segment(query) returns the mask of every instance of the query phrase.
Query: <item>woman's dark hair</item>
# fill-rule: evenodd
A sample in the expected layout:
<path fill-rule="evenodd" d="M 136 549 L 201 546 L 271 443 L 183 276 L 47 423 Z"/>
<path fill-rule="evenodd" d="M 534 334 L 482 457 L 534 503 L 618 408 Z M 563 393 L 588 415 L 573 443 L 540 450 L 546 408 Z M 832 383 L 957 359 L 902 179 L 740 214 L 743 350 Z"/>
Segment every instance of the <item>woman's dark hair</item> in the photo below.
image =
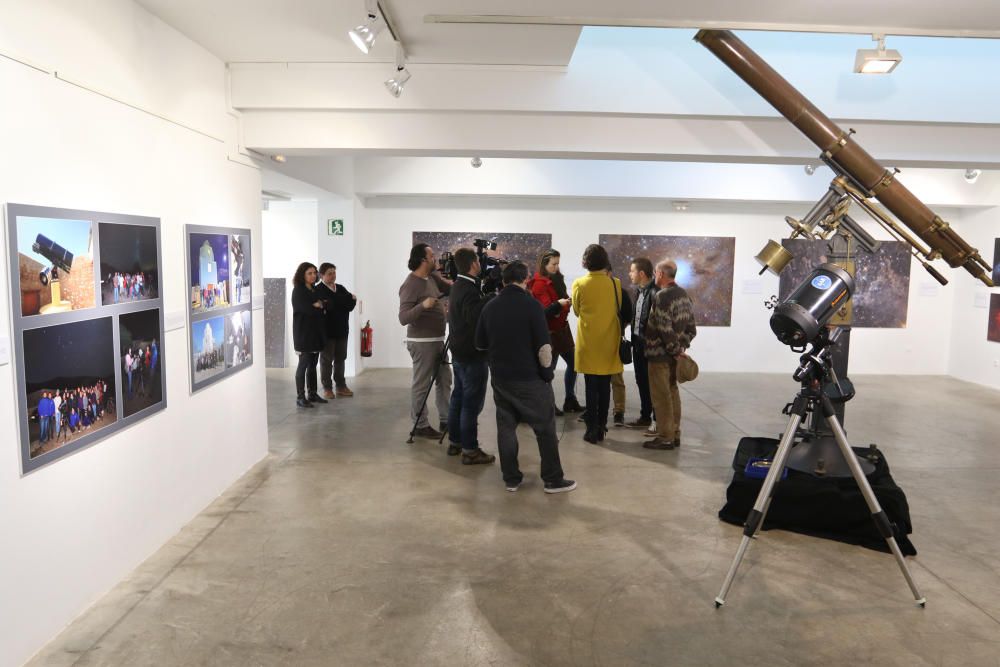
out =
<path fill-rule="evenodd" d="M 528 268 L 523 262 L 515 260 L 506 265 L 502 270 L 502 280 L 504 285 L 508 285 L 516 283 L 522 283 L 527 280 L 529 272 Z"/>
<path fill-rule="evenodd" d="M 316 266 L 309 262 L 302 262 L 296 270 L 292 280 L 294 286 L 302 285 L 306 285 L 305 276 L 307 270 L 311 268 L 315 270 Z"/>
<path fill-rule="evenodd" d="M 583 261 L 585 268 L 589 271 L 594 271 L 607 270 L 610 266 L 610 260 L 607 252 L 600 244 L 591 244 L 585 250 L 583 254 Z"/>
<path fill-rule="evenodd" d="M 551 249 L 546 251 L 539 257 L 538 264 L 538 273 L 545 277 L 549 277 L 549 274 L 546 268 L 547 265 L 552 258 L 562 257 L 556 249 Z"/>
<path fill-rule="evenodd" d="M 408 269 L 411 271 L 416 271 L 422 264 L 426 257 L 426 251 L 429 246 L 427 243 L 417 243 L 411 250 L 407 265 Z"/>

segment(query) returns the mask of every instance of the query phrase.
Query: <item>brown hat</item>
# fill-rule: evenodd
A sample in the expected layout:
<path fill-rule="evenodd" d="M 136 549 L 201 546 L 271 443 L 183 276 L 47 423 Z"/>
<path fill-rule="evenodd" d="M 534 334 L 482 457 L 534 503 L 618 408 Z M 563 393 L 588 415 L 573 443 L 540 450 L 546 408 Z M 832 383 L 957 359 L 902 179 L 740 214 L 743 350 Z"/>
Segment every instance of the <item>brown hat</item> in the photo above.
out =
<path fill-rule="evenodd" d="M 678 383 L 683 383 L 691 381 L 697 378 L 699 373 L 699 368 L 697 362 L 691 357 L 685 353 L 677 359 L 677 367 L 676 374 Z"/>

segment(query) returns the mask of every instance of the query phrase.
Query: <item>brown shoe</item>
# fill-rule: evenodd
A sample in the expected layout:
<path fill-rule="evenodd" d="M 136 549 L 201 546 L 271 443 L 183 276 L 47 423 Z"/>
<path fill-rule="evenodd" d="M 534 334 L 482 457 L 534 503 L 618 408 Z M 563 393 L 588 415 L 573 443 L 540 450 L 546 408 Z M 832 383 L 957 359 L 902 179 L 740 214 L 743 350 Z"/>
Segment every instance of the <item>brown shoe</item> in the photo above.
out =
<path fill-rule="evenodd" d="M 643 447 L 648 449 L 663 450 L 672 450 L 676 448 L 674 442 L 660 437 L 657 437 L 643 444 Z"/>
<path fill-rule="evenodd" d="M 346 387 L 341 387 L 337 389 L 336 393 L 338 397 L 353 397 L 354 392 L 345 386 Z"/>
<path fill-rule="evenodd" d="M 330 389 L 324 389 L 323 396 L 326 399 L 335 399 L 336 397 L 335 393 Z"/>
<path fill-rule="evenodd" d="M 463 465 L 492 464 L 495 460 L 495 456 L 489 454 L 478 448 L 470 453 L 463 452 L 462 455 L 461 461 Z"/>
<path fill-rule="evenodd" d="M 626 423 L 625 426 L 630 429 L 647 429 L 651 426 L 652 422 L 650 419 L 640 417 L 640 418 L 630 422 Z"/>
<path fill-rule="evenodd" d="M 414 435 L 420 437 L 438 440 L 442 437 L 442 433 L 434 429 L 430 425 L 418 428 L 414 431 Z"/>

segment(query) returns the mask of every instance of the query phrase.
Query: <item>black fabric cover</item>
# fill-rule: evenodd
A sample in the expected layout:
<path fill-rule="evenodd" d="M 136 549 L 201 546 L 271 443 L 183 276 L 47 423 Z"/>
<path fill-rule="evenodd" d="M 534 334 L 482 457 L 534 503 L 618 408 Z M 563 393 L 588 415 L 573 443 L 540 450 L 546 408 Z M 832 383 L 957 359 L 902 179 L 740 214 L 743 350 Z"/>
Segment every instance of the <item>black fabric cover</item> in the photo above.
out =
<path fill-rule="evenodd" d="M 809 474 L 789 469 L 787 478 L 776 483 L 772 502 L 762 529 L 767 530 L 778 528 L 858 545 L 889 553 L 888 545 L 877 530 L 863 496 L 853 477 L 841 478 L 819 478 Z M 745 467 L 750 458 L 772 458 L 778 446 L 777 439 L 744 437 L 740 442 L 733 460 L 734 477 L 727 491 L 727 502 L 719 512 L 719 519 L 742 527 L 754 505 L 764 480 L 745 477 Z M 887 461 L 876 447 L 875 469 L 867 478 L 883 510 L 893 525 L 897 542 L 904 555 L 916 555 L 916 549 L 907 536 L 912 532 L 907 500 L 903 492 L 892 479 Z M 869 448 L 853 448 L 858 455 L 867 456 L 873 451 Z"/>

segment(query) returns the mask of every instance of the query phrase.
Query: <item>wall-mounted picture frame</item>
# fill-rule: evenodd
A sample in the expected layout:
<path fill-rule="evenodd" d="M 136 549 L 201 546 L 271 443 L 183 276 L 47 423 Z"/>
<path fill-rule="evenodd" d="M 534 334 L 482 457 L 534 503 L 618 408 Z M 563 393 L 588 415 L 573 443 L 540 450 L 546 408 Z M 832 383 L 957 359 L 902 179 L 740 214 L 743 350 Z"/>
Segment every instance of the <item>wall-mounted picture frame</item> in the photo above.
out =
<path fill-rule="evenodd" d="M 159 274 L 162 258 L 160 219 L 151 217 L 11 203 L 4 210 L 8 238 L 13 345 L 22 476 L 110 437 L 118 431 L 167 408 L 167 390 L 162 370 L 166 357 Z M 145 404 L 139 406 L 127 393 L 128 374 L 122 364 L 123 336 L 128 344 L 142 342 L 156 345 L 156 372 L 152 372 L 152 347 L 148 364 L 134 367 L 133 380 L 141 379 Z"/>

